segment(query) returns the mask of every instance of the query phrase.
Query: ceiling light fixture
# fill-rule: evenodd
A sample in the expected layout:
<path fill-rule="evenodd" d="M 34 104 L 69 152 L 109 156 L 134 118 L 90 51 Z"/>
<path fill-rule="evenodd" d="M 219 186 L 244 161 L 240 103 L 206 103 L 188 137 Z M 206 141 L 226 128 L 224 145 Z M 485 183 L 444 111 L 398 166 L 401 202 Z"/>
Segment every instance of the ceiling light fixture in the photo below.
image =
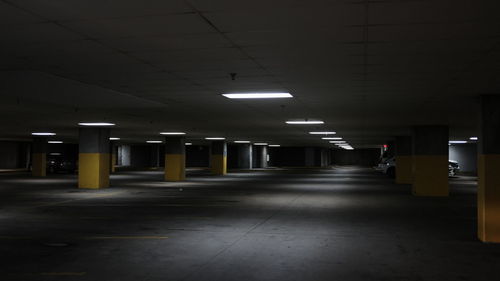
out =
<path fill-rule="evenodd" d="M 162 141 L 160 140 L 150 140 L 146 141 L 146 143 L 162 143 Z"/>
<path fill-rule="evenodd" d="M 188 146 L 192 145 L 192 143 L 188 142 L 186 142 L 185 145 Z"/>
<path fill-rule="evenodd" d="M 45 132 L 33 132 L 32 135 L 35 136 L 55 136 L 56 134 L 57 133 Z"/>
<path fill-rule="evenodd" d="M 280 145 L 278 144 L 273 144 L 269 145 L 269 147 L 280 147 Z"/>
<path fill-rule="evenodd" d="M 55 140 L 51 141 L 48 141 L 49 144 L 61 144 L 64 142 L 62 141 Z"/>
<path fill-rule="evenodd" d="M 342 137 L 322 137 L 323 140 L 342 140 Z"/>
<path fill-rule="evenodd" d="M 232 94 L 222 94 L 224 97 L 232 99 L 263 99 L 282 98 L 292 98 L 293 96 L 289 93 L 234 93 Z"/>
<path fill-rule="evenodd" d="M 268 143 L 260 142 L 258 142 L 256 143 L 253 144 L 259 146 L 264 146 L 268 145 Z"/>
<path fill-rule="evenodd" d="M 478 139 L 478 137 L 471 137 L 468 139 L 475 141 L 479 140 Z"/>
<path fill-rule="evenodd" d="M 449 144 L 463 144 L 468 142 L 464 140 L 452 140 L 454 141 L 449 141 Z"/>
<path fill-rule="evenodd" d="M 110 137 L 109 140 L 115 141 L 116 140 L 120 140 L 120 138 L 116 137 Z"/>
<path fill-rule="evenodd" d="M 245 144 L 250 143 L 250 141 L 242 140 L 237 140 L 233 142 L 236 143 Z"/>
<path fill-rule="evenodd" d="M 225 138 L 223 137 L 207 137 L 204 139 L 209 140 L 225 140 Z"/>
<path fill-rule="evenodd" d="M 324 121 L 318 120 L 289 120 L 291 121 L 286 121 L 286 124 L 299 125 L 311 125 L 320 124 L 324 124 Z"/>
<path fill-rule="evenodd" d="M 322 131 L 324 132 L 312 131 L 314 132 L 309 132 L 309 134 L 316 135 L 323 135 L 336 134 L 336 132 L 332 131 Z"/>
<path fill-rule="evenodd" d="M 340 140 L 338 141 L 329 141 L 329 143 L 338 144 L 345 144 L 346 142 L 347 141 Z"/>
<path fill-rule="evenodd" d="M 187 133 L 181 132 L 161 132 L 160 135 L 184 135 Z"/>
<path fill-rule="evenodd" d="M 80 126 L 115 126 L 115 124 L 114 123 L 102 122 L 81 122 L 77 124 Z"/>

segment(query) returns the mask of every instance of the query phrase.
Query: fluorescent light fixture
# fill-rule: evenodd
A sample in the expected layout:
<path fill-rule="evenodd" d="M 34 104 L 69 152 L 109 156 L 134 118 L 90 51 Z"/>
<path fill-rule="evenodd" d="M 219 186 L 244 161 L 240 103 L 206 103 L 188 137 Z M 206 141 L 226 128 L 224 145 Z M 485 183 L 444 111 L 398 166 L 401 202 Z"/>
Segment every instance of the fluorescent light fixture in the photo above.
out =
<path fill-rule="evenodd" d="M 258 142 L 256 143 L 253 144 L 259 146 L 264 146 L 268 145 L 268 143 L 260 142 Z"/>
<path fill-rule="evenodd" d="M 463 144 L 468 142 L 464 140 L 455 140 L 453 141 L 449 141 L 449 144 Z"/>
<path fill-rule="evenodd" d="M 48 141 L 49 144 L 61 144 L 64 142 L 62 141 L 55 140 L 51 141 Z"/>
<path fill-rule="evenodd" d="M 234 143 L 238 143 L 243 144 L 250 143 L 250 141 L 242 140 L 238 140 L 234 141 Z"/>
<path fill-rule="evenodd" d="M 232 99 L 263 99 L 282 98 L 292 98 L 293 96 L 289 93 L 234 93 L 232 94 L 222 94 L 224 97 Z"/>
<path fill-rule="evenodd" d="M 309 134 L 316 135 L 323 135 L 336 134 L 336 132 L 332 131 L 321 131 L 323 132 L 317 131 L 312 131 L 314 132 L 309 132 Z"/>
<path fill-rule="evenodd" d="M 164 135 L 184 135 L 187 133 L 181 132 L 162 132 L 159 134 Z"/>
<path fill-rule="evenodd" d="M 338 141 L 329 141 L 329 143 L 338 144 L 345 144 L 346 142 L 347 141 L 340 140 Z"/>
<path fill-rule="evenodd" d="M 110 137 L 109 140 L 120 140 L 120 138 L 116 137 Z"/>
<path fill-rule="evenodd" d="M 45 132 L 33 132 L 32 135 L 35 136 L 55 136 L 56 134 L 57 133 Z"/>
<path fill-rule="evenodd" d="M 78 125 L 83 126 L 112 126 L 116 125 L 114 123 L 102 122 L 82 122 L 78 123 Z"/>
<path fill-rule="evenodd" d="M 342 137 L 322 137 L 323 140 L 342 140 Z"/>
<path fill-rule="evenodd" d="M 478 137 L 470 137 L 469 139 L 474 141 L 478 140 Z"/>
<path fill-rule="evenodd" d="M 225 138 L 223 137 L 207 137 L 204 139 L 209 140 L 225 140 Z"/>
<path fill-rule="evenodd" d="M 62 154 L 60 153 L 54 152 L 56 153 L 49 153 L 49 155 L 54 156 L 59 156 Z"/>
<path fill-rule="evenodd" d="M 320 124 L 324 124 L 324 121 L 318 120 L 290 120 L 285 122 L 287 123 L 285 124 L 300 125 L 311 125 Z"/>
<path fill-rule="evenodd" d="M 188 146 L 192 145 L 192 143 L 188 142 L 186 142 L 185 145 Z"/>
<path fill-rule="evenodd" d="M 146 143 L 162 143 L 162 141 L 160 140 L 150 140 L 146 141 Z"/>
<path fill-rule="evenodd" d="M 269 147 L 280 147 L 280 145 L 278 144 L 273 144 L 269 145 Z"/>

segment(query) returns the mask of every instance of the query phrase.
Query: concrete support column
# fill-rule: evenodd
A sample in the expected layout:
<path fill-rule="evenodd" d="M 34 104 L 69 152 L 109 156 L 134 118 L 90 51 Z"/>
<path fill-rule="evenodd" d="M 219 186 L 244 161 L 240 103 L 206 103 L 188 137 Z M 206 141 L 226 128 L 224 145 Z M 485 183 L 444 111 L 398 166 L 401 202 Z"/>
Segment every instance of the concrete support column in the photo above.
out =
<path fill-rule="evenodd" d="M 166 137 L 165 146 L 165 172 L 164 177 L 166 181 L 181 181 L 185 180 L 185 168 L 186 164 L 185 149 L 185 137 Z"/>
<path fill-rule="evenodd" d="M 448 138 L 449 140 L 448 126 L 417 126 L 414 131 L 413 154 L 413 182 L 412 191 L 415 196 L 449 196 L 448 175 Z"/>
<path fill-rule="evenodd" d="M 238 145 L 238 167 L 242 169 L 252 169 L 252 164 L 253 148 L 252 144 L 242 144 Z"/>
<path fill-rule="evenodd" d="M 496 95 L 486 95 L 481 97 L 481 110 L 480 129 L 478 153 L 478 236 L 481 241 L 486 242 L 493 242 L 500 243 L 500 96 Z"/>
<path fill-rule="evenodd" d="M 227 145 L 225 141 L 214 141 L 212 142 L 211 151 L 211 169 L 213 174 L 218 175 L 225 175 L 227 172 Z"/>
<path fill-rule="evenodd" d="M 47 138 L 43 137 L 35 137 L 33 140 L 33 145 L 32 149 L 33 153 L 32 156 L 32 175 L 38 177 L 45 177 L 46 175 L 46 165 L 47 143 Z"/>
<path fill-rule="evenodd" d="M 114 141 L 110 141 L 110 173 L 114 173 L 116 171 L 117 159 L 117 147 Z"/>
<path fill-rule="evenodd" d="M 260 168 L 267 168 L 268 164 L 267 159 L 268 151 L 268 147 L 266 146 L 262 146 L 258 145 L 260 146 L 254 146 L 255 151 L 256 149 L 255 157 L 256 155 L 255 164 L 256 164 L 255 167 Z"/>
<path fill-rule="evenodd" d="M 106 128 L 86 127 L 82 127 L 79 131 L 79 176 L 78 178 L 79 188 L 88 188 L 95 189 L 109 187 L 110 157 L 110 143 L 109 139 L 110 133 L 110 129 Z"/>
<path fill-rule="evenodd" d="M 395 182 L 398 184 L 412 184 L 412 164 L 413 160 L 412 155 L 412 136 L 397 136 L 395 143 L 395 160 L 396 166 L 395 173 L 396 171 L 395 178 Z"/>

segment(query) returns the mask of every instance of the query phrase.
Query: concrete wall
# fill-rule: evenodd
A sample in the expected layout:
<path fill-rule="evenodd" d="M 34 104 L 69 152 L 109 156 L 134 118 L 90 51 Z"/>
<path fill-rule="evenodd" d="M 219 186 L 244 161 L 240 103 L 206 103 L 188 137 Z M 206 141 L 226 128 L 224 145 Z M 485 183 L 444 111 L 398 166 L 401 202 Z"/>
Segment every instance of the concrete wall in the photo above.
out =
<path fill-rule="evenodd" d="M 477 172 L 477 144 L 473 143 L 467 144 L 454 144 L 449 146 L 449 159 L 452 160 L 458 161 L 460 167 L 462 172 L 475 173 Z"/>
<path fill-rule="evenodd" d="M 377 165 L 380 159 L 380 148 L 368 148 L 366 149 L 356 149 L 352 150 L 338 149 L 334 149 L 332 153 L 332 163 L 335 165 L 350 165 L 369 166 L 373 166 Z"/>
<path fill-rule="evenodd" d="M 131 147 L 128 145 L 119 145 L 118 148 L 118 159 L 117 164 L 121 166 L 130 166 L 131 164 Z"/>
<path fill-rule="evenodd" d="M 269 148 L 270 162 L 270 166 L 283 167 L 324 167 L 330 165 L 330 162 L 328 153 L 328 149 L 324 148 L 316 147 L 280 147 L 276 148 Z"/>

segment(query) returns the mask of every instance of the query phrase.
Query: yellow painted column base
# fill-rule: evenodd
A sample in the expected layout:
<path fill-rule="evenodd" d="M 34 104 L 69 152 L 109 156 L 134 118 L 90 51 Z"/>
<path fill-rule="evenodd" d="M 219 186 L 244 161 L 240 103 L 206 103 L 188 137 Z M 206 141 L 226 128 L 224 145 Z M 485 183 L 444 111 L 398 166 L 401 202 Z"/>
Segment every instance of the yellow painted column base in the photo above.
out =
<path fill-rule="evenodd" d="M 500 243 L 500 155 L 496 154 L 482 154 L 478 156 L 478 238 L 484 242 L 493 242 Z"/>
<path fill-rule="evenodd" d="M 211 170 L 213 174 L 218 175 L 223 175 L 227 174 L 227 156 L 219 155 L 212 155 L 211 160 Z"/>
<path fill-rule="evenodd" d="M 412 183 L 413 163 L 413 156 L 409 155 L 407 156 L 396 156 L 396 173 L 395 182 L 398 184 L 410 184 Z"/>
<path fill-rule="evenodd" d="M 33 153 L 32 158 L 32 175 L 38 177 L 45 177 L 46 175 L 46 153 Z"/>
<path fill-rule="evenodd" d="M 166 154 L 165 157 L 165 180 L 168 181 L 181 181 L 185 180 L 185 154 Z"/>
<path fill-rule="evenodd" d="M 413 180 L 412 191 L 415 196 L 449 196 L 448 173 L 448 155 L 413 155 Z"/>
<path fill-rule="evenodd" d="M 102 188 L 109 187 L 109 177 L 110 157 L 109 153 L 79 153 L 79 165 L 78 169 L 79 171 L 78 184 L 79 188 L 83 188 L 96 189 Z"/>

